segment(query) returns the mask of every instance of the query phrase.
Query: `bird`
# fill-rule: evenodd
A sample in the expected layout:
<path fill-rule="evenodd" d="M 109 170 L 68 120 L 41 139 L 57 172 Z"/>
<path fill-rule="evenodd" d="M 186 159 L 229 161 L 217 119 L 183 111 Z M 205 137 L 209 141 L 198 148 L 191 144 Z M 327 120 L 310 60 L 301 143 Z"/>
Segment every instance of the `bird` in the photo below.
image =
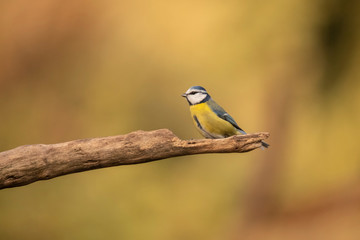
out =
<path fill-rule="evenodd" d="M 224 138 L 236 135 L 247 134 L 244 130 L 240 128 L 233 118 L 219 105 L 214 101 L 206 90 L 206 89 L 200 86 L 192 86 L 184 93 L 180 96 L 185 97 L 190 107 L 190 112 L 194 123 L 196 127 L 202 135 L 206 138 L 215 139 Z M 266 142 L 262 141 L 262 147 L 267 148 L 270 146 Z"/>

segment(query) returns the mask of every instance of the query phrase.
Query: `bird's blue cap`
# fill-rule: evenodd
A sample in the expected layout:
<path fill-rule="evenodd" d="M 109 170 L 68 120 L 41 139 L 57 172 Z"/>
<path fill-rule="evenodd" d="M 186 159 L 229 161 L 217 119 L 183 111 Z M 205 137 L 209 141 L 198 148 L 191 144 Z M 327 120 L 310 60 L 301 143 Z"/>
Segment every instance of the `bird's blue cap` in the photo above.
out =
<path fill-rule="evenodd" d="M 189 89 L 193 89 L 206 91 L 206 89 L 200 86 L 193 86 Z"/>
<path fill-rule="evenodd" d="M 191 87 L 186 91 L 187 92 L 181 95 L 182 97 L 186 97 L 188 93 L 189 94 L 191 92 L 195 91 L 196 92 L 200 92 L 208 94 L 205 88 L 204 88 L 200 86 L 193 86 Z"/>

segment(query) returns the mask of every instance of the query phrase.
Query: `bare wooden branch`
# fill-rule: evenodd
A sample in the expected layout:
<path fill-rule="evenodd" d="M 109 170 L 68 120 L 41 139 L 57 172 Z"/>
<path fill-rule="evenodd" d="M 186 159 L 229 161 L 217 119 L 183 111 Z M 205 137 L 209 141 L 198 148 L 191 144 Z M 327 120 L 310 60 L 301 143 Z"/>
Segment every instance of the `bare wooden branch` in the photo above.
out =
<path fill-rule="evenodd" d="M 138 131 L 123 135 L 99 138 L 83 139 L 54 144 L 45 144 L 25 145 L 0 153 L 0 189 L 25 185 L 40 180 L 50 179 L 59 176 L 79 172 L 95 169 L 128 164 L 135 164 L 148 162 L 177 156 L 207 153 L 214 153 L 247 152 L 255 149 L 261 147 L 261 141 L 269 137 L 269 133 L 260 133 L 244 135 L 239 135 L 223 139 L 211 139 L 181 140 L 168 129 L 162 129 L 148 132 L 142 131 Z"/>

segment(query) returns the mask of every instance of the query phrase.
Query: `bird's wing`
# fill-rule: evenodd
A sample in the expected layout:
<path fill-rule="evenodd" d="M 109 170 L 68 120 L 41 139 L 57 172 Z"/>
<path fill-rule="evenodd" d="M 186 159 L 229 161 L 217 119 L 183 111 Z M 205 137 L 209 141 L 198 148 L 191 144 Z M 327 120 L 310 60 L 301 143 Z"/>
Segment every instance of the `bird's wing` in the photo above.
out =
<path fill-rule="evenodd" d="M 246 132 L 240 128 L 233 118 L 220 106 L 213 100 L 211 98 L 208 102 L 208 104 L 210 107 L 214 112 L 219 117 L 227 121 L 232 124 L 235 128 L 239 130 L 241 133 L 246 134 Z"/>

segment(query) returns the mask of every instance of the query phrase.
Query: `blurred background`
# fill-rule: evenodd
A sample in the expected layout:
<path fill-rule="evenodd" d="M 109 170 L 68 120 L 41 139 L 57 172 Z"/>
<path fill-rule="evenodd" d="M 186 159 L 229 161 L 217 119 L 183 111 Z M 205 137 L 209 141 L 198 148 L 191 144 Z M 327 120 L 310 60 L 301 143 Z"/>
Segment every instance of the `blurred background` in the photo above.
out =
<path fill-rule="evenodd" d="M 358 141 L 360 116 L 360 2 L 355 0 L 272 0 L 263 2 L 246 0 L 206 1 L 125 0 L 113 1 L 12 0 L 0 2 L 0 152 L 25 144 L 56 143 L 77 139 L 125 134 L 139 129 L 148 130 L 167 128 L 183 139 L 201 138 L 192 123 L 187 103 L 180 95 L 193 85 L 202 85 L 236 120 L 241 127 L 249 132 L 269 131 L 271 135 L 268 141 L 272 147 L 265 151 L 258 150 L 243 154 L 213 154 L 181 157 L 144 164 L 109 168 L 74 174 L 15 188 L 0 190 L 0 239 L 7 239 L 206 239 L 360 239 L 360 149 Z"/>

